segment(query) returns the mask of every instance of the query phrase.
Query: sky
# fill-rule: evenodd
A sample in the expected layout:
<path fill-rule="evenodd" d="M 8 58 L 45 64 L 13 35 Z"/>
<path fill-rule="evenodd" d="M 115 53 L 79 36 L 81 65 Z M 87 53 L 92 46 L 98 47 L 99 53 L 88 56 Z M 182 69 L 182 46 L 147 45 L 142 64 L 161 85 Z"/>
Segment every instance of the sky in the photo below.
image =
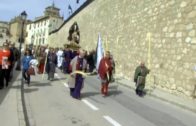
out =
<path fill-rule="evenodd" d="M 60 9 L 60 12 L 61 16 L 64 15 L 64 19 L 68 18 L 69 17 L 69 13 L 68 6 L 70 5 L 73 11 L 73 12 L 85 2 L 87 0 L 79 0 L 79 2 L 77 5 L 76 1 L 78 0 L 0 0 L 0 21 L 9 21 L 13 18 L 21 14 L 21 12 L 25 10 L 28 16 L 27 18 L 34 21 L 35 17 L 43 16 L 45 8 L 51 5 L 52 5 L 53 1 L 54 1 L 56 7 Z"/>

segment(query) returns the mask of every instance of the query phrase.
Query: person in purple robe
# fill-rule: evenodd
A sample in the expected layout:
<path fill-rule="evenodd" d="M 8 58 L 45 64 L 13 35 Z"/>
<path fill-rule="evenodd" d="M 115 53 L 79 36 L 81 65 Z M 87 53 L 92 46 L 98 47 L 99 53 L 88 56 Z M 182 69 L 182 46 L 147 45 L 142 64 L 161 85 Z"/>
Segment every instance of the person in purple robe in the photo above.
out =
<path fill-rule="evenodd" d="M 81 73 L 85 71 L 86 67 L 87 67 L 87 63 L 85 59 L 84 58 L 85 53 L 84 50 L 80 49 L 79 51 L 79 55 L 77 56 L 75 56 L 75 58 L 71 60 L 70 67 L 72 71 L 72 74 L 71 72 L 68 84 L 70 88 L 70 94 L 73 98 L 80 99 L 81 97 L 81 91 L 83 87 L 84 81 L 84 75 L 82 74 Z M 77 71 L 82 72 L 80 73 L 76 72 Z"/>

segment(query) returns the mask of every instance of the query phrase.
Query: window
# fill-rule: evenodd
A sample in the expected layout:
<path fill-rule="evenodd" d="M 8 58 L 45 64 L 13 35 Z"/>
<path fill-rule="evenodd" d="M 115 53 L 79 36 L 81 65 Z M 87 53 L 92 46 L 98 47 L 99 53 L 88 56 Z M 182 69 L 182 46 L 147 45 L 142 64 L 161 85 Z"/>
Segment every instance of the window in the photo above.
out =
<path fill-rule="evenodd" d="M 44 41 L 45 39 L 43 37 L 42 44 L 46 43 Z"/>
<path fill-rule="evenodd" d="M 29 36 L 28 35 L 28 32 L 26 32 L 25 37 Z"/>
<path fill-rule="evenodd" d="M 0 38 L 3 38 L 3 36 L 4 35 L 0 34 Z"/>
<path fill-rule="evenodd" d="M 41 43 L 41 37 L 39 40 L 39 46 Z"/>

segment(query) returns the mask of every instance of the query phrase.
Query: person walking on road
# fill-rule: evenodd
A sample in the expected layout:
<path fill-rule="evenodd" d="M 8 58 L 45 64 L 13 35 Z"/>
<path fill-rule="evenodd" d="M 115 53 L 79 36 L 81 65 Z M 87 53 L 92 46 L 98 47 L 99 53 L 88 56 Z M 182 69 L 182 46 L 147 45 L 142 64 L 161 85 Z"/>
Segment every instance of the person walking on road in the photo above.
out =
<path fill-rule="evenodd" d="M 29 85 L 30 83 L 30 74 L 28 72 L 30 65 L 30 61 L 33 59 L 31 55 L 30 50 L 26 50 L 25 53 L 25 54 L 22 60 L 22 64 L 23 68 L 22 66 L 22 72 L 23 78 L 24 78 L 26 83 Z"/>
<path fill-rule="evenodd" d="M 72 72 L 70 75 L 69 82 L 68 82 L 70 89 L 70 94 L 73 98 L 80 99 L 81 97 L 81 91 L 83 87 L 84 81 L 84 73 L 87 67 L 87 62 L 84 58 L 85 53 L 84 50 L 80 49 L 79 52 L 79 56 L 75 56 L 75 58 L 71 60 L 70 67 L 70 68 Z"/>
<path fill-rule="evenodd" d="M 150 70 L 146 67 L 144 62 L 141 62 L 139 66 L 136 68 L 134 76 L 134 81 L 136 84 L 136 90 L 135 91 L 138 96 L 144 96 L 144 92 L 145 94 L 144 90 L 145 86 L 145 82 L 147 74 L 149 74 Z"/>
<path fill-rule="evenodd" d="M 48 80 L 52 81 L 54 79 L 54 75 L 57 63 L 57 57 L 55 52 L 53 48 L 52 47 L 48 53 L 47 62 L 46 67 L 47 65 L 46 70 L 48 74 Z"/>
<path fill-rule="evenodd" d="M 101 88 L 101 92 L 103 96 L 107 96 L 108 94 L 108 88 L 110 80 L 111 75 L 110 75 L 112 72 L 112 64 L 110 58 L 110 52 L 108 51 L 107 50 L 105 56 L 101 59 L 98 69 L 98 73 L 101 80 L 101 84 L 102 84 Z"/>

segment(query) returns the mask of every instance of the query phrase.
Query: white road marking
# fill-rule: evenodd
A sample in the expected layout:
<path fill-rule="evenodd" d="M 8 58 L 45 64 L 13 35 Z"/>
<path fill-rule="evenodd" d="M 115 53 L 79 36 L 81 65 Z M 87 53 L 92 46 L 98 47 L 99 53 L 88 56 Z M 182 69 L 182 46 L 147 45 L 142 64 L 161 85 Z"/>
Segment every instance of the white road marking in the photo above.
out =
<path fill-rule="evenodd" d="M 118 122 L 112 119 L 111 117 L 107 116 L 103 116 L 103 118 L 104 118 L 114 126 L 121 126 Z"/>
<path fill-rule="evenodd" d="M 66 88 L 68 88 L 69 87 L 67 83 L 63 83 Z"/>
<path fill-rule="evenodd" d="M 98 109 L 98 108 L 86 100 L 84 99 L 81 100 L 92 109 L 95 111 L 99 110 Z"/>

